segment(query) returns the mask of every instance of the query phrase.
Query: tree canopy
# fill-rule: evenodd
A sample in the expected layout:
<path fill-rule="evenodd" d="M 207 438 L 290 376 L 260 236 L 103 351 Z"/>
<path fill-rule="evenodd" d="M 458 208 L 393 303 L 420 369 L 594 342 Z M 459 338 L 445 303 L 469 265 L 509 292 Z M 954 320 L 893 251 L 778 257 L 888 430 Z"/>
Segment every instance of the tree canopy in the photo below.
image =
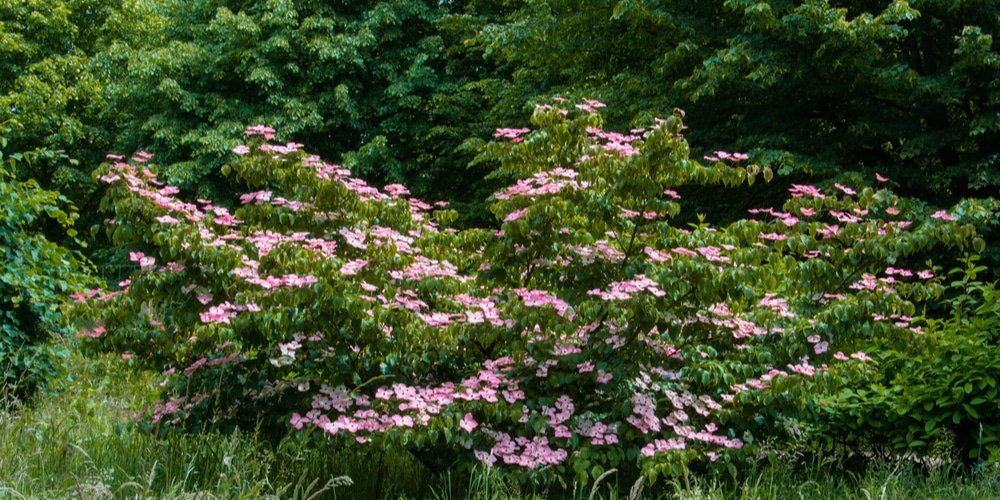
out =
<path fill-rule="evenodd" d="M 519 94 L 589 93 L 620 108 L 619 119 L 645 113 L 662 114 L 675 106 L 693 112 L 692 146 L 705 152 L 735 146 L 780 172 L 829 177 L 846 170 L 863 172 L 871 179 L 876 171 L 898 178 L 908 192 L 952 201 L 985 192 L 998 184 L 998 88 L 1000 61 L 992 42 L 1000 27 L 1000 15 L 993 1 L 729 1 L 718 3 L 680 1 L 624 0 L 591 2 L 563 1 L 528 2 L 503 22 L 490 25 L 475 39 L 485 52 L 513 67 Z"/>

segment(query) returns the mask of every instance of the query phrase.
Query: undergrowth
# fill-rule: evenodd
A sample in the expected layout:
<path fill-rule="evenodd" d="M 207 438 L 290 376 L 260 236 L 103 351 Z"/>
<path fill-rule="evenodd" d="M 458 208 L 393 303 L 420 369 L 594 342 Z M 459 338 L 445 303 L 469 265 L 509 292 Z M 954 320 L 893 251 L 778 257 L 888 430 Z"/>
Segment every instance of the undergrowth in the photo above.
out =
<path fill-rule="evenodd" d="M 595 484 L 519 484 L 496 470 L 478 469 L 472 476 L 446 473 L 436 477 L 405 452 L 385 453 L 366 447 L 345 451 L 327 450 L 310 440 L 287 438 L 273 441 L 252 428 L 227 435 L 211 433 L 158 437 L 130 426 L 131 416 L 154 400 L 156 377 L 128 369 L 120 359 L 109 357 L 90 359 L 75 357 L 69 361 L 58 390 L 40 395 L 30 406 L 11 406 L 0 411 L 0 498 L 205 498 L 295 498 L 409 499 L 454 500 L 458 499 L 505 500 L 560 498 L 579 500 L 650 498 L 706 499 L 831 499 L 990 498 L 1000 487 L 1000 468 L 983 464 L 973 470 L 964 469 L 944 447 L 935 459 L 923 462 L 874 460 L 861 467 L 834 456 L 771 453 L 743 467 L 736 478 L 695 474 L 650 484 L 611 470 Z"/>

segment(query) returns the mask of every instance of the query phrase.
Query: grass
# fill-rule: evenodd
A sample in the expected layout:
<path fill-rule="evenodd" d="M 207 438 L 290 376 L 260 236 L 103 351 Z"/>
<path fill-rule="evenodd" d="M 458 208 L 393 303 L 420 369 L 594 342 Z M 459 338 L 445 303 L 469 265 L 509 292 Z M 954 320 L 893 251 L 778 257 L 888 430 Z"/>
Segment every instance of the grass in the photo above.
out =
<path fill-rule="evenodd" d="M 155 383 L 151 376 L 121 368 L 119 360 L 107 357 L 96 360 L 72 359 L 69 364 L 72 375 L 58 392 L 40 394 L 30 407 L 7 407 L 0 414 L 0 498 L 311 498 L 335 498 L 348 487 L 353 492 L 340 498 L 388 498 L 421 494 L 421 485 L 431 483 L 428 473 L 406 455 L 389 457 L 368 447 L 334 453 L 302 445 L 290 438 L 276 444 L 262 439 L 254 429 L 226 435 L 214 433 L 159 438 L 129 426 L 130 416 L 153 400 Z M 366 478 L 379 469 L 391 469 L 396 481 L 359 481 L 350 478 Z"/>
<path fill-rule="evenodd" d="M 1000 488 L 1000 468 L 993 465 L 962 474 L 947 455 L 925 468 L 907 461 L 876 461 L 863 470 L 849 470 L 835 458 L 805 458 L 792 454 L 746 464 L 736 481 L 693 474 L 688 479 L 660 480 L 655 484 L 637 483 L 613 470 L 594 484 L 548 485 L 522 484 L 493 470 L 477 470 L 471 477 L 448 474 L 436 477 L 406 453 L 385 453 L 366 447 L 343 451 L 323 450 L 290 437 L 276 443 L 263 439 L 254 429 L 229 434 L 182 435 L 159 438 L 129 426 L 129 416 L 153 400 L 155 381 L 152 376 L 124 369 L 116 358 L 70 359 L 67 372 L 73 374 L 58 392 L 41 394 L 30 407 L 11 406 L 0 411 L 0 498 L 143 498 L 236 499 L 247 498 L 335 498 L 433 500 L 479 499 L 484 500 L 517 500 L 559 498 L 578 500 L 610 500 L 643 498 L 712 499 L 817 499 L 852 498 L 868 500 L 928 498 L 955 499 L 992 498 Z"/>

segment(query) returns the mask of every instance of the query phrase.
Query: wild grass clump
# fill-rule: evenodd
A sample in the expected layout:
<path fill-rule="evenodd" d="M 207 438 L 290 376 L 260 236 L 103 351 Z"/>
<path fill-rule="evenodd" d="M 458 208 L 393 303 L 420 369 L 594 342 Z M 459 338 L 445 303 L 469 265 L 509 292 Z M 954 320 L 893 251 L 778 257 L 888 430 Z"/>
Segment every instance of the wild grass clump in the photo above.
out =
<path fill-rule="evenodd" d="M 422 485 L 431 484 L 430 474 L 406 454 L 386 454 L 370 448 L 332 452 L 307 439 L 269 439 L 254 428 L 231 433 L 173 434 L 161 438 L 131 425 L 133 415 L 155 399 L 156 381 L 152 375 L 124 368 L 122 360 L 108 356 L 93 360 L 76 357 L 70 360 L 59 391 L 40 395 L 31 405 L 8 405 L 0 414 L 0 498 L 391 498 L 403 495 L 423 495 Z"/>

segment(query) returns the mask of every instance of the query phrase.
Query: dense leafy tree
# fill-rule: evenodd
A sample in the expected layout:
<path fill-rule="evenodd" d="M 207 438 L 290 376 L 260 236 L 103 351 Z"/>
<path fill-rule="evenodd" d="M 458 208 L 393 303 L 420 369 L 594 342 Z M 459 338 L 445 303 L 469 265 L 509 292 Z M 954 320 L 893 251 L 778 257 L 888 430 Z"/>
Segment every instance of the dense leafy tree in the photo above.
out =
<path fill-rule="evenodd" d="M 90 56 L 100 47 L 102 28 L 112 2 L 105 0 L 27 0 L 0 2 L 0 121 L 18 123 L 5 134 L 13 151 L 29 151 L 39 148 L 54 151 L 65 151 L 67 155 L 19 165 L 21 178 L 34 178 L 44 187 L 58 190 L 82 204 L 91 198 L 96 186 L 89 180 L 89 170 L 101 160 L 111 146 L 109 131 L 97 118 L 103 104 L 98 96 L 104 81 L 90 71 Z M 93 198 L 95 208 L 99 198 Z"/>
<path fill-rule="evenodd" d="M 186 190 L 225 196 L 218 171 L 246 126 L 266 122 L 280 131 L 279 140 L 309 142 L 327 157 L 344 153 L 343 161 L 361 175 L 378 183 L 405 181 L 421 195 L 479 201 L 488 194 L 478 187 L 486 171 L 464 172 L 473 153 L 455 151 L 468 136 L 487 137 L 492 131 L 478 117 L 484 105 L 483 93 L 473 85 L 490 73 L 489 66 L 466 55 L 462 42 L 475 26 L 474 6 L 419 0 L 341 2 L 260 0 L 244 1 L 205 1 L 131 2 L 110 20 L 108 29 L 120 32 L 96 63 L 107 70 L 109 119 L 119 119 L 122 132 L 117 144 L 125 151 L 147 150 L 158 154 L 164 178 Z M 145 8 L 151 22 L 135 24 L 131 17 Z"/>
<path fill-rule="evenodd" d="M 166 178 L 187 190 L 224 194 L 217 169 L 245 126 L 263 121 L 277 127 L 283 139 L 309 143 L 325 156 L 339 155 L 358 174 L 378 183 L 405 181 L 418 195 L 476 203 L 487 196 L 489 184 L 481 181 L 492 166 L 468 162 L 496 124 L 511 124 L 525 108 L 556 94 L 598 98 L 614 105 L 608 122 L 618 128 L 681 108 L 693 112 L 691 143 L 698 155 L 733 146 L 793 177 L 768 192 L 735 196 L 720 207 L 713 196 L 686 196 L 702 212 L 733 220 L 760 197 L 779 199 L 787 184 L 808 175 L 825 179 L 847 170 L 891 176 L 902 190 L 946 207 L 963 196 L 979 196 L 996 183 L 998 58 L 992 46 L 1000 21 L 993 1 L 729 1 L 721 2 L 633 0 L 453 1 L 324 2 L 300 0 L 213 1 L 179 2 L 74 0 L 58 2 L 10 2 L 3 5 L 5 72 L 2 111 L 24 123 L 20 148 L 64 149 L 89 169 L 107 150 L 158 152 Z M 65 190 L 90 211 L 92 199 L 79 171 L 60 164 L 35 175 L 45 184 Z"/>
<path fill-rule="evenodd" d="M 596 1 L 551 0 L 525 3 L 504 22 L 490 26 L 477 38 L 484 52 L 514 68 L 513 94 L 526 97 L 564 93 L 588 94 L 606 100 L 622 111 L 621 118 L 666 112 L 676 105 L 693 112 L 692 146 L 706 152 L 733 146 L 749 151 L 755 160 L 775 166 L 779 172 L 829 177 L 847 169 L 893 176 L 904 190 L 948 204 L 964 196 L 983 196 L 1000 183 L 998 164 L 1000 59 L 992 40 L 1000 31 L 1000 13 L 993 1 L 881 0 L 729 1 L 717 2 L 638 0 Z"/>

